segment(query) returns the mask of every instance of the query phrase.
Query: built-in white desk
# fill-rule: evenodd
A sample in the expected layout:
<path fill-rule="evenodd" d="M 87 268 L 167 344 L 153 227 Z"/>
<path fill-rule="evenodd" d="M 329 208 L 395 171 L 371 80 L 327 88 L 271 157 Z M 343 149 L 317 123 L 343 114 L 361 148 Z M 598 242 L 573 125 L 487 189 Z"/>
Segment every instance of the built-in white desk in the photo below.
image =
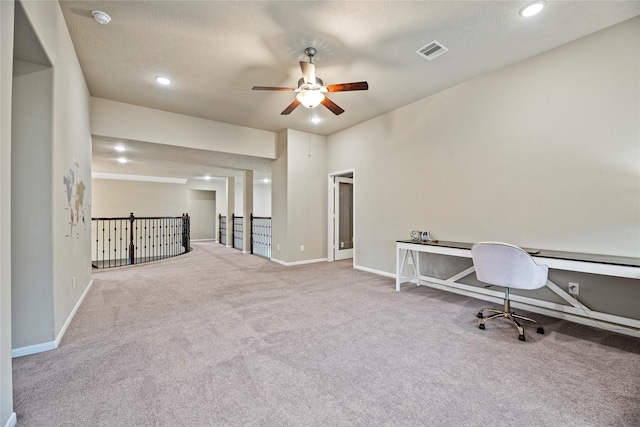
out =
<path fill-rule="evenodd" d="M 427 242 L 404 240 L 397 241 L 396 256 L 396 290 L 400 291 L 402 283 L 409 282 L 445 290 L 501 304 L 504 296 L 503 292 L 481 287 L 464 284 L 458 281 L 476 271 L 472 265 L 447 278 L 436 278 L 421 274 L 419 253 L 427 253 L 466 258 L 471 258 L 471 244 L 441 241 Z M 588 308 L 567 292 L 549 280 L 546 286 L 565 301 L 567 305 L 511 294 L 512 306 L 526 310 L 640 337 L 640 320 L 592 310 Z M 562 270 L 608 276 L 636 279 L 640 287 L 640 258 L 611 256 L 523 248 L 529 252 L 538 264 L 546 265 L 551 269 Z M 402 275 L 407 270 L 413 271 L 411 275 Z M 640 300 L 637 308 L 640 314 Z"/>

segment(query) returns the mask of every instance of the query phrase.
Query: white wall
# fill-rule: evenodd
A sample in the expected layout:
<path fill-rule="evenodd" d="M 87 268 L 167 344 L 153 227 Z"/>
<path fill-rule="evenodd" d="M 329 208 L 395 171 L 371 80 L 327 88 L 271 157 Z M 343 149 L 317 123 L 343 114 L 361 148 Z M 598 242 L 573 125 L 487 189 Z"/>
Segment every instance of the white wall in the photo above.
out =
<path fill-rule="evenodd" d="M 14 14 L 14 3 L 10 1 L 1 1 L 0 6 L 0 426 L 6 426 L 15 416 L 13 408 L 12 369 L 11 352 L 12 348 L 11 319 L 11 208 L 11 124 L 13 48 Z"/>
<path fill-rule="evenodd" d="M 276 133 L 218 122 L 104 99 L 92 97 L 91 102 L 91 131 L 95 135 L 151 142 L 177 146 L 268 158 L 273 159 L 275 155 Z"/>
<path fill-rule="evenodd" d="M 89 128 L 89 93 L 59 5 L 54 2 L 24 2 L 23 6 L 54 68 L 53 93 L 52 173 L 51 180 L 52 203 L 51 218 L 53 226 L 53 281 L 54 333 L 58 343 L 76 305 L 91 282 L 90 239 L 90 229 L 89 225 L 91 193 L 91 142 Z M 82 179 L 84 185 L 84 216 L 76 219 L 76 223 L 70 236 L 70 217 L 63 177 L 68 174 L 69 170 L 74 170 L 77 185 Z M 43 212 L 43 217 L 48 217 L 47 213 Z"/>
<path fill-rule="evenodd" d="M 27 258 L 21 253 L 12 253 L 12 268 L 20 267 L 12 274 L 12 340 L 15 345 L 45 349 L 57 346 L 71 318 L 75 308 L 91 281 L 90 246 L 90 229 L 89 225 L 91 192 L 90 174 L 91 168 L 91 149 L 89 129 L 89 94 L 59 6 L 56 2 L 24 2 L 20 8 L 32 28 L 33 39 L 53 67 L 53 72 L 49 79 L 49 98 L 44 97 L 39 100 L 50 105 L 44 107 L 53 125 L 45 126 L 44 121 L 35 120 L 29 125 L 45 133 L 38 136 L 39 149 L 46 154 L 34 153 L 33 163 L 23 157 L 16 158 L 17 164 L 12 164 L 13 169 L 28 170 L 35 167 L 40 172 L 32 179 L 20 175 L 21 179 L 12 181 L 11 192 L 18 195 L 33 192 L 35 199 L 22 198 L 22 208 L 35 215 L 31 220 L 44 224 L 42 240 L 44 257 L 37 265 L 51 266 L 51 272 L 35 278 L 21 274 L 33 265 L 33 253 Z M 63 178 L 73 169 L 76 184 L 84 180 L 84 201 L 74 217 L 76 224 L 71 229 L 70 212 L 76 210 L 75 206 L 69 207 Z M 36 280 L 40 290 L 47 288 L 47 292 L 30 292 Z M 47 305 L 48 309 L 42 311 L 31 303 L 37 299 L 39 305 Z M 46 209 L 38 205 L 39 193 L 46 202 Z M 11 224 L 19 225 L 22 218 L 17 216 Z M 15 148 L 21 141 L 11 141 Z M 23 20 L 22 29 L 28 25 Z M 39 329 L 35 334 L 34 325 Z"/>
<path fill-rule="evenodd" d="M 45 212 L 41 214 L 52 221 L 53 241 L 53 287 L 54 327 L 56 342 L 60 340 L 75 308 L 91 281 L 90 238 L 91 194 L 91 140 L 89 128 L 89 92 L 61 11 L 57 2 L 23 2 L 23 7 L 54 69 L 53 88 L 53 100 L 52 167 L 50 186 L 52 204 L 50 213 Z M 68 174 L 73 169 L 77 185 L 81 180 L 84 185 L 83 209 L 78 210 L 80 217 L 75 218 L 76 223 L 70 235 L 70 214 L 63 177 Z"/>
<path fill-rule="evenodd" d="M 636 18 L 514 65 L 467 82 L 329 137 L 328 172 L 356 168 L 356 249 L 358 265 L 391 273 L 395 271 L 395 240 L 409 239 L 411 230 L 432 230 L 436 239 L 465 242 L 500 240 L 528 247 L 640 257 L 640 18 Z"/>
<path fill-rule="evenodd" d="M 289 242 L 291 246 L 290 261 L 326 259 L 327 255 L 327 223 L 326 219 L 327 207 L 327 177 L 326 173 L 327 151 L 327 146 L 325 137 L 292 130 L 288 131 L 288 195 L 289 199 L 288 208 L 288 220 Z M 300 251 L 300 245 L 305 245 L 305 252 Z"/>
<path fill-rule="evenodd" d="M 88 91 L 60 9 L 57 2 L 25 2 L 21 7 L 32 28 L 32 32 L 54 69 L 54 73 L 43 71 L 49 83 L 47 105 L 49 126 L 46 130 L 37 123 L 30 124 L 46 133 L 40 141 L 49 143 L 39 148 L 50 155 L 48 159 L 39 158 L 30 165 L 23 163 L 22 153 L 18 152 L 19 164 L 13 164 L 11 159 L 12 141 L 11 121 L 14 48 L 13 50 L 14 11 L 18 13 L 14 1 L 1 1 L 0 6 L 0 114 L 0 218 L 0 333 L 0 425 L 11 425 L 16 421 L 12 408 L 11 341 L 49 347 L 57 345 L 73 312 L 83 293 L 90 284 L 90 270 L 89 233 L 78 228 L 72 238 L 69 234 L 69 216 L 63 179 L 69 168 L 75 168 L 78 177 L 90 177 L 91 160 L 88 112 Z M 23 300 L 17 303 L 18 311 L 12 309 L 12 299 L 21 295 L 25 283 L 15 280 L 21 271 L 11 272 L 10 264 L 24 265 L 25 259 L 10 252 L 16 234 L 12 229 L 11 206 L 13 193 L 32 192 L 34 198 L 41 197 L 49 203 L 39 214 L 36 220 L 46 224 L 47 234 L 40 243 L 44 244 L 47 258 L 38 260 L 35 264 L 51 266 L 51 270 L 44 279 L 44 292 L 28 295 L 38 298 L 44 309 L 31 305 L 25 314 Z M 49 176 L 17 182 L 11 180 L 12 169 L 29 167 L 38 168 Z M 86 198 L 90 200 L 91 188 L 87 178 Z M 33 332 L 33 325 L 43 325 L 46 329 Z M 11 323 L 11 314 L 16 314 L 19 321 Z M 71 288 L 72 277 L 76 278 L 77 288 Z M 31 342 L 32 337 L 48 342 Z M 28 322 L 24 320 L 26 314 L 31 316 Z M 35 266 L 32 252 L 30 263 Z M 25 111 L 29 115 L 37 110 Z M 90 204 L 86 206 L 90 216 Z"/>
<path fill-rule="evenodd" d="M 268 183 L 256 182 L 253 188 L 253 212 L 254 216 L 271 217 L 271 182 Z"/>
<path fill-rule="evenodd" d="M 126 217 L 132 212 L 137 216 L 178 216 L 184 213 L 188 213 L 193 217 L 194 213 L 189 211 L 188 195 L 190 190 L 203 190 L 215 192 L 215 213 L 216 219 L 219 214 L 226 215 L 226 188 L 225 181 L 221 179 L 213 179 L 209 181 L 199 180 L 190 180 L 185 184 L 177 184 L 107 179 L 93 179 L 93 217 Z M 257 183 L 254 186 L 254 216 L 271 216 L 271 184 Z M 234 213 L 238 216 L 243 216 L 242 197 L 242 181 L 235 180 L 235 188 Z M 215 233 L 212 237 L 191 237 L 194 238 L 217 238 L 218 225 L 216 222 Z"/>
<path fill-rule="evenodd" d="M 272 186 L 271 204 L 272 208 L 272 258 L 284 261 L 289 259 L 287 238 L 288 210 L 288 182 L 289 184 L 288 171 L 287 130 L 285 130 L 278 134 L 277 157 L 271 164 Z"/>
<path fill-rule="evenodd" d="M 272 163 L 273 194 L 272 201 L 273 212 L 272 229 L 272 257 L 277 260 L 289 263 L 326 259 L 327 253 L 327 177 L 326 173 L 327 151 L 325 137 L 287 129 L 280 134 L 279 151 L 279 158 Z M 300 249 L 304 245 L 304 252 Z"/>
<path fill-rule="evenodd" d="M 193 189 L 203 189 L 216 191 L 216 217 L 219 215 L 226 215 L 226 205 L 227 201 L 225 180 L 220 178 L 215 178 L 209 181 L 195 180 L 188 181 L 187 185 Z M 253 212 L 254 216 L 262 216 L 271 217 L 271 183 L 254 182 L 253 187 Z M 244 183 L 242 179 L 234 178 L 234 209 L 233 211 L 236 216 L 244 216 L 243 197 L 243 187 Z"/>
<path fill-rule="evenodd" d="M 216 214 L 216 192 L 208 190 L 188 190 L 188 194 L 187 211 L 190 216 L 190 237 L 192 240 L 205 239 L 217 239 L 216 230 L 217 215 Z"/>
<path fill-rule="evenodd" d="M 15 60 L 14 66 L 12 120 L 12 147 L 11 156 L 12 172 L 11 223 L 13 239 L 11 244 L 12 260 L 12 322 L 14 329 L 12 340 L 13 349 L 54 341 L 53 270 L 53 224 L 50 217 L 52 202 L 51 182 L 53 173 L 52 166 L 52 91 L 53 71 L 51 67 Z"/>
<path fill-rule="evenodd" d="M 187 186 L 180 184 L 100 179 L 93 179 L 94 200 L 92 213 L 93 217 L 128 217 L 131 212 L 136 216 L 144 217 L 155 216 L 178 216 L 187 211 Z"/>

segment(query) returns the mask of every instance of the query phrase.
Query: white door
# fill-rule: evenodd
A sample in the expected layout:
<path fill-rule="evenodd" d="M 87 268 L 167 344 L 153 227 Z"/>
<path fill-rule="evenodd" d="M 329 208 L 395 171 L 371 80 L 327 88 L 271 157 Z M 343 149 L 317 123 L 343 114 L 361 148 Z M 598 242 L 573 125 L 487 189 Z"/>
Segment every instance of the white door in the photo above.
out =
<path fill-rule="evenodd" d="M 353 224 L 353 178 L 335 177 L 334 184 L 334 260 L 340 260 L 353 258 L 353 252 L 354 244 L 353 233 L 354 229 Z"/>

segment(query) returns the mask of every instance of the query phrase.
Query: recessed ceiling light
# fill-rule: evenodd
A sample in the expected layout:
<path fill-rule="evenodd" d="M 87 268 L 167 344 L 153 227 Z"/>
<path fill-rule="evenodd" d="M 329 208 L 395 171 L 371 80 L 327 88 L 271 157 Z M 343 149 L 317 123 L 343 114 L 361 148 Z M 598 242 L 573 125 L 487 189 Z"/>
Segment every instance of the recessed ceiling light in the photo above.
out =
<path fill-rule="evenodd" d="M 543 0 L 539 0 L 528 4 L 523 7 L 519 12 L 521 16 L 525 17 L 529 17 L 533 16 L 537 14 L 546 6 L 546 2 Z"/>
<path fill-rule="evenodd" d="M 268 178 L 264 178 L 263 181 L 265 183 L 269 183 L 269 179 Z"/>
<path fill-rule="evenodd" d="M 204 178 L 206 179 L 204 180 L 209 180 L 212 178 L 208 175 L 207 174 Z"/>
<path fill-rule="evenodd" d="M 314 123 L 318 123 L 322 120 L 318 117 L 315 117 L 310 120 Z"/>
<path fill-rule="evenodd" d="M 108 24 L 111 20 L 111 17 L 106 13 L 102 11 L 99 10 L 95 10 L 91 12 L 95 20 L 100 24 L 104 25 Z"/>
<path fill-rule="evenodd" d="M 124 152 L 126 150 L 124 146 L 120 145 L 116 146 L 115 145 L 115 150 L 119 152 Z"/>
<path fill-rule="evenodd" d="M 169 78 L 162 76 L 156 76 L 155 78 L 156 82 L 162 85 L 166 86 L 171 84 L 171 80 Z"/>
<path fill-rule="evenodd" d="M 123 163 L 121 164 L 127 163 L 127 159 L 124 157 L 120 157 L 118 160 L 119 163 Z"/>

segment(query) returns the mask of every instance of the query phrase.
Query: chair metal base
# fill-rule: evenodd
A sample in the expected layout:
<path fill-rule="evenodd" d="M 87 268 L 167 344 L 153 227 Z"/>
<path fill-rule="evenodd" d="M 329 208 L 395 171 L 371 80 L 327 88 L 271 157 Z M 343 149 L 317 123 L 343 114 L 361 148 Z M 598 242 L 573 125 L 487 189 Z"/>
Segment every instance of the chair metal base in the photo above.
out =
<path fill-rule="evenodd" d="M 510 308 L 510 301 L 508 298 L 508 292 L 507 290 L 503 310 L 498 310 L 491 308 L 483 308 L 478 312 L 477 317 L 482 319 L 479 325 L 479 329 L 485 330 L 485 323 L 489 320 L 502 317 L 509 319 L 514 325 L 518 331 L 519 335 L 519 340 L 526 341 L 524 330 L 520 323 L 517 319 L 528 321 L 537 325 L 538 324 L 537 333 L 544 334 L 544 330 L 541 324 L 535 320 L 512 312 Z M 494 314 L 486 316 L 482 312 L 487 311 Z"/>

